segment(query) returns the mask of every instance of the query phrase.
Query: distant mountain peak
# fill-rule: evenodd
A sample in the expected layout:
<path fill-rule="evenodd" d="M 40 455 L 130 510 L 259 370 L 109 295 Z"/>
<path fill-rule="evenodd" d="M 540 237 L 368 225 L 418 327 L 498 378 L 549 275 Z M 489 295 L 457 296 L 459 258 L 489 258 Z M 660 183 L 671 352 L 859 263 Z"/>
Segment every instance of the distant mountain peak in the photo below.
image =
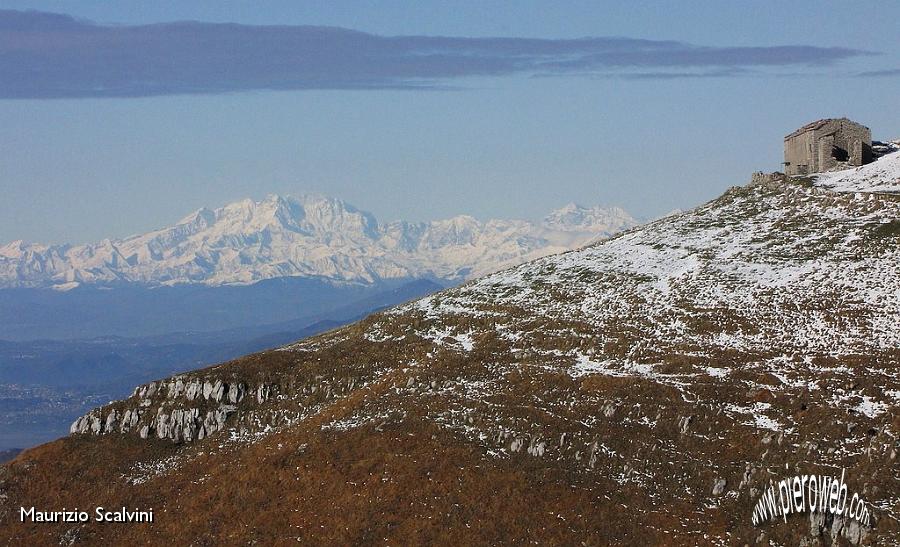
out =
<path fill-rule="evenodd" d="M 638 222 L 621 207 L 603 207 L 599 206 L 587 207 L 571 202 L 549 213 L 543 220 L 542 224 L 547 228 L 566 231 L 595 231 L 600 232 L 609 231 L 612 226 L 628 224 L 634 225 Z"/>
<path fill-rule="evenodd" d="M 582 210 L 586 210 L 587 208 L 575 202 L 570 202 L 551 212 L 551 213 L 559 213 L 563 214 Z"/>
<path fill-rule="evenodd" d="M 0 287 L 49 287 L 78 284 L 120 284 L 167 285 L 197 283 L 209 285 L 244 284 L 277 277 L 322 277 L 341 282 L 370 283 L 378 280 L 423 277 L 457 280 L 480 275 L 544 255 L 568 250 L 635 225 L 636 221 L 620 208 L 588 208 L 571 204 L 551 213 L 541 226 L 527 221 L 494 219 L 482 222 L 467 214 L 423 223 L 398 221 L 382 224 L 371 214 L 337 198 L 311 193 L 295 195 L 270 194 L 261 200 L 245 199 L 214 209 L 203 207 L 179 220 L 175 225 L 122 239 L 77 246 L 44 246 L 15 241 L 0 248 Z"/>

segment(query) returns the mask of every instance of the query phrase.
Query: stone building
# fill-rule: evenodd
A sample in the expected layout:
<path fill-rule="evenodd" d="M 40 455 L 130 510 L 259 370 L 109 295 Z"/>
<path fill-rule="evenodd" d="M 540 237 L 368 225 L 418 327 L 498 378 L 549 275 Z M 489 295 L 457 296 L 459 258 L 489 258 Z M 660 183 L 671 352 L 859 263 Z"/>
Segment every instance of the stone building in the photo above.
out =
<path fill-rule="evenodd" d="M 869 128 L 845 118 L 823 119 L 810 123 L 784 137 L 784 165 L 786 175 L 801 175 L 843 169 L 872 162 L 872 147 L 871 132 Z"/>

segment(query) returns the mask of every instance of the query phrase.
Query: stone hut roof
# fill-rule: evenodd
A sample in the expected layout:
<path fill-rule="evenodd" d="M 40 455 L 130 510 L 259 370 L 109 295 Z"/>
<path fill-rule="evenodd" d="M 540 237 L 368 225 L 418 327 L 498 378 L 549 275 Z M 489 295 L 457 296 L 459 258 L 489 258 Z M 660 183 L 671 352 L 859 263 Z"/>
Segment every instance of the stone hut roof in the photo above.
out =
<path fill-rule="evenodd" d="M 836 119 L 830 118 L 822 119 L 807 124 L 787 135 L 783 138 L 786 140 L 807 132 L 819 129 L 828 123 Z"/>
<path fill-rule="evenodd" d="M 804 133 L 817 130 L 831 122 L 838 121 L 845 121 L 855 125 L 861 126 L 862 125 L 847 118 L 826 118 L 811 122 L 792 132 L 784 137 L 784 140 L 788 140 Z"/>

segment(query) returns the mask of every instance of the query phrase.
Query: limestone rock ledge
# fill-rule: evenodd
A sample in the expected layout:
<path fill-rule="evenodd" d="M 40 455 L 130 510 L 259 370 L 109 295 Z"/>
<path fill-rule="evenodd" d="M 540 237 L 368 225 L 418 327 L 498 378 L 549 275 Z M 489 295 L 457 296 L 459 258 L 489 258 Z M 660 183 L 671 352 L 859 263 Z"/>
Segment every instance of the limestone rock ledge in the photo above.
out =
<path fill-rule="evenodd" d="M 70 434 L 83 434 L 100 435 L 119 433 L 136 434 L 145 439 L 155 436 L 160 439 L 168 439 L 174 442 L 189 442 L 202 439 L 225 428 L 229 418 L 243 407 L 263 404 L 279 392 L 278 385 L 262 383 L 252 387 L 241 381 L 226 381 L 220 378 L 191 378 L 181 375 L 165 380 L 153 382 L 137 387 L 129 398 L 93 410 L 76 420 L 70 428 Z"/>

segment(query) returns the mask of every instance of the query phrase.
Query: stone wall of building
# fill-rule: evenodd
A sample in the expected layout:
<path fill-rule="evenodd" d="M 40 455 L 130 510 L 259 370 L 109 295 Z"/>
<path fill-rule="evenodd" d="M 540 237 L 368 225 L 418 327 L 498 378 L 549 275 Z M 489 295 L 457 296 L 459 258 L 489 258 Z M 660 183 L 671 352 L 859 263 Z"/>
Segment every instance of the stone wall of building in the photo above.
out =
<path fill-rule="evenodd" d="M 845 118 L 819 120 L 806 125 L 784 138 L 785 173 L 789 175 L 803 175 L 863 165 L 872 161 L 872 149 L 871 132 L 869 128 Z"/>

